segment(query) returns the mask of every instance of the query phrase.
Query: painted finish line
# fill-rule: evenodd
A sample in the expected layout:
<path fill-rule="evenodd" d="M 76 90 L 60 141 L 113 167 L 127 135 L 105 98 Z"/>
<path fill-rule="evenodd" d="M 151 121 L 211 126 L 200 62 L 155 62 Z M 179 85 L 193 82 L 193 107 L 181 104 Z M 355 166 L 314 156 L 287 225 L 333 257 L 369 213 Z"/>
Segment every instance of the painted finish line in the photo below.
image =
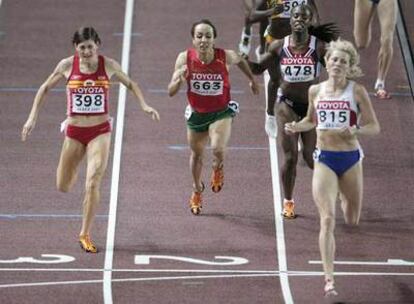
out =
<path fill-rule="evenodd" d="M 388 260 L 384 262 L 378 261 L 380 262 L 372 261 L 334 261 L 334 264 L 339 265 L 366 265 L 371 266 L 369 265 L 376 266 L 414 266 L 414 262 L 400 259 L 388 259 Z M 312 260 L 308 262 L 310 263 L 308 264 L 322 264 L 322 262 L 320 261 L 316 261 Z"/>
<path fill-rule="evenodd" d="M 266 150 L 270 149 L 268 147 L 248 146 L 230 146 L 225 149 L 230 150 Z M 181 151 L 184 150 L 188 150 L 189 148 L 189 146 L 184 144 L 179 144 L 175 145 L 170 145 L 169 144 L 168 149 Z M 211 150 L 212 148 L 210 147 L 206 147 L 206 149 Z"/>

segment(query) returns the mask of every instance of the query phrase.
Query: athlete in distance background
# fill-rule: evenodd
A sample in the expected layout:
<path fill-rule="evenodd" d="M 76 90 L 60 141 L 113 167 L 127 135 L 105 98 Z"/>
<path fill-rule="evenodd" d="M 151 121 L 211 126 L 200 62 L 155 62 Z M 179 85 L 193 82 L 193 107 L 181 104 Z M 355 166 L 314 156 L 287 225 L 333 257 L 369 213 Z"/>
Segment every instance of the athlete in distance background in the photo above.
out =
<path fill-rule="evenodd" d="M 265 32 L 269 24 L 269 17 L 275 14 L 278 14 L 282 12 L 284 8 L 283 4 L 276 5 L 270 8 L 265 1 L 247 0 L 243 0 L 245 14 L 244 21 L 244 26 L 242 30 L 241 39 L 239 45 L 239 52 L 244 58 L 248 58 L 250 51 L 251 47 L 252 35 L 252 27 L 254 23 L 259 23 L 259 45 L 256 54 L 259 55 L 264 53 L 266 40 L 265 39 Z"/>
<path fill-rule="evenodd" d="M 364 49 L 368 48 L 371 42 L 371 31 L 374 15 L 377 14 L 380 27 L 380 47 L 378 53 L 377 78 L 374 87 L 376 97 L 380 99 L 387 99 L 392 98 L 385 88 L 385 82 L 393 57 L 393 41 L 397 17 L 397 4 L 396 0 L 355 0 L 354 15 L 354 37 L 356 45 L 360 49 Z"/>
<path fill-rule="evenodd" d="M 128 88 L 132 93 L 143 111 L 154 120 L 159 120 L 159 113 L 153 108 L 148 106 L 137 83 L 133 81 L 123 72 L 121 67 L 115 60 L 98 54 L 101 41 L 95 29 L 91 27 L 84 27 L 75 32 L 72 40 L 76 54 L 60 61 L 53 72 L 40 87 L 35 97 L 31 111 L 27 120 L 23 127 L 21 135 L 24 142 L 35 127 L 40 110 L 44 103 L 46 94 L 62 80 L 66 80 L 67 91 L 67 118 L 62 124 L 62 130 L 65 135 L 57 171 L 57 187 L 59 191 L 68 192 L 76 182 L 79 164 L 86 155 L 87 167 L 84 198 L 83 203 L 83 217 L 79 240 L 82 249 L 88 252 L 94 253 L 98 251 L 91 239 L 90 234 L 92 224 L 100 199 L 100 187 L 107 165 L 110 149 L 112 123 L 109 114 L 109 90 L 110 80 L 113 76 Z"/>

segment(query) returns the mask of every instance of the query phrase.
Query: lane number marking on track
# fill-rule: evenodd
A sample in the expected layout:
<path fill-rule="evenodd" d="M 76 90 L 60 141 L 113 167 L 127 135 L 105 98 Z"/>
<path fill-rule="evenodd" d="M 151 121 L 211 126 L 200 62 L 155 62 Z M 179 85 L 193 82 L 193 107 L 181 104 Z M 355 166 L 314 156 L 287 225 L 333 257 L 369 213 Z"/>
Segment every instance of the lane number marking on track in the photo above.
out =
<path fill-rule="evenodd" d="M 192 258 L 188 257 L 173 256 L 167 255 L 135 255 L 135 264 L 144 265 L 149 265 L 151 259 L 156 259 L 171 260 L 203 265 L 218 266 L 228 266 L 241 265 L 249 263 L 249 260 L 241 257 L 223 256 L 216 256 L 213 258 L 220 260 L 228 260 L 226 261 L 210 261 L 199 259 Z"/>
<path fill-rule="evenodd" d="M 27 263 L 48 264 L 56 264 L 73 262 L 75 259 L 74 257 L 66 255 L 54 254 L 40 254 L 43 259 L 39 259 L 32 257 L 18 257 L 17 259 L 11 260 L 0 260 L 0 264 L 8 264 Z"/>

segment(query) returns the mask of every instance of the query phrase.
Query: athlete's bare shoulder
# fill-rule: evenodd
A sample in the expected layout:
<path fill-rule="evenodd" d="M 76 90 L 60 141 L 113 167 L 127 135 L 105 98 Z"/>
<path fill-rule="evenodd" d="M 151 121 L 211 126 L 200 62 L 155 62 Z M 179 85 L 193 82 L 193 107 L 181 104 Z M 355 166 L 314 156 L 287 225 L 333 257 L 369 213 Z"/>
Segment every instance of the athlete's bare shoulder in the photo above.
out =
<path fill-rule="evenodd" d="M 283 47 L 284 41 L 283 39 L 278 39 L 280 40 L 276 40 L 272 42 L 271 43 L 269 46 L 269 52 L 274 53 L 278 53 L 281 48 Z"/>
<path fill-rule="evenodd" d="M 122 67 L 121 66 L 116 60 L 109 57 L 104 56 L 105 66 L 105 70 L 109 78 L 111 78 L 113 74 L 114 74 L 117 72 L 122 71 Z"/>
<path fill-rule="evenodd" d="M 175 69 L 181 68 L 181 67 L 187 63 L 187 50 L 180 52 L 177 57 L 175 65 Z"/>
<path fill-rule="evenodd" d="M 71 56 L 63 59 L 57 64 L 56 68 L 56 72 L 57 71 L 64 74 L 72 69 L 73 61 L 74 56 L 73 55 Z"/>
<path fill-rule="evenodd" d="M 310 86 L 308 90 L 309 96 L 310 98 L 315 96 L 320 93 L 321 89 L 321 83 L 316 83 L 318 84 L 314 84 Z"/>

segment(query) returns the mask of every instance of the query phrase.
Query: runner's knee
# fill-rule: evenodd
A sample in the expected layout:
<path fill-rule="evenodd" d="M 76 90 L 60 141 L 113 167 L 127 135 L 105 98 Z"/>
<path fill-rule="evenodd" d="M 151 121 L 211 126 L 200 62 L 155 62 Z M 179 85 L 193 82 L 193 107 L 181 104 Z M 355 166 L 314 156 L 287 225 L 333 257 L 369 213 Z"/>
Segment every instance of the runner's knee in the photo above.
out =
<path fill-rule="evenodd" d="M 294 167 L 296 166 L 298 159 L 298 153 L 295 153 L 291 151 L 289 152 L 285 151 L 284 158 L 284 163 L 285 167 L 290 167 L 288 168 Z"/>
<path fill-rule="evenodd" d="M 305 161 L 309 168 L 313 169 L 314 165 L 313 154 L 313 149 L 308 149 L 310 148 L 305 147 L 303 151 L 303 157 Z"/>
<path fill-rule="evenodd" d="M 393 38 L 391 35 L 387 35 L 381 38 L 380 53 L 385 53 L 383 52 L 391 53 L 393 50 Z"/>
<path fill-rule="evenodd" d="M 355 38 L 355 44 L 358 49 L 361 50 L 365 49 L 369 47 L 370 41 L 367 39 L 359 39 Z"/>
<path fill-rule="evenodd" d="M 326 215 L 321 215 L 320 221 L 321 231 L 329 232 L 333 232 L 335 227 L 335 216 L 332 214 L 324 214 Z"/>
<path fill-rule="evenodd" d="M 68 183 L 63 182 L 63 181 L 58 179 L 56 185 L 58 191 L 65 193 L 69 192 L 71 188 L 71 185 Z"/>
<path fill-rule="evenodd" d="M 217 158 L 219 159 L 223 159 L 224 157 L 225 149 L 223 147 L 219 146 L 214 146 L 212 150 L 213 155 Z"/>
<path fill-rule="evenodd" d="M 74 175 L 71 175 L 71 178 L 68 178 L 64 176 L 61 176 L 58 171 L 57 175 L 56 184 L 57 190 L 61 192 L 66 193 L 70 191 L 74 183 L 75 179 L 76 179 Z"/>
<path fill-rule="evenodd" d="M 353 212 L 355 211 L 351 210 L 347 212 L 346 212 L 344 217 L 345 219 L 346 224 L 351 225 L 358 225 L 359 223 L 359 216 L 358 212 Z"/>
<path fill-rule="evenodd" d="M 102 178 L 102 175 L 97 173 L 87 180 L 86 183 L 85 189 L 86 193 L 91 193 L 96 191 L 99 189 Z"/>
<path fill-rule="evenodd" d="M 201 149 L 195 149 L 197 150 L 192 150 L 191 152 L 191 156 L 190 156 L 193 161 L 202 161 L 203 155 L 203 150 Z"/>

